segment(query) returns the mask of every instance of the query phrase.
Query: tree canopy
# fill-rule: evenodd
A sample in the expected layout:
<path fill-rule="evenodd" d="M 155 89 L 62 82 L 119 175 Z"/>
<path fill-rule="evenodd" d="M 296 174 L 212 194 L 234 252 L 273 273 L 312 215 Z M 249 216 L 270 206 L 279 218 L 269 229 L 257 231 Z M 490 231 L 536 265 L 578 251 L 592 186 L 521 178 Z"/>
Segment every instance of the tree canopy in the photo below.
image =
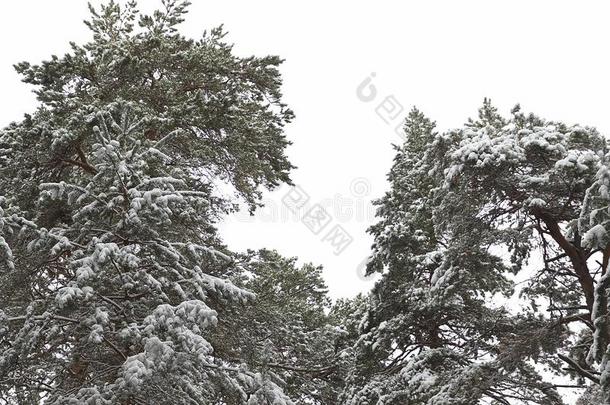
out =
<path fill-rule="evenodd" d="M 384 274 L 373 290 L 358 344 L 358 365 L 349 376 L 351 385 L 345 394 L 345 403 L 475 404 L 488 402 L 502 404 L 520 403 L 563 404 L 557 381 L 547 378 L 553 374 L 576 379 L 575 386 L 598 385 L 605 396 L 609 389 L 606 371 L 608 339 L 606 271 L 610 254 L 606 232 L 608 213 L 607 140 L 593 128 L 548 121 L 531 114 L 525 116 L 517 105 L 506 119 L 486 100 L 476 120 L 470 120 L 460 129 L 438 133 L 433 122 L 414 108 L 405 123 L 406 141 L 398 150 L 389 177 L 391 190 L 377 202 L 379 222 L 369 230 L 375 238 L 369 272 L 379 271 Z M 520 309 L 503 304 L 516 297 L 529 304 Z M 522 275 L 526 281 L 516 286 L 514 277 Z"/>
<path fill-rule="evenodd" d="M 271 189 L 289 181 L 290 164 L 284 155 L 287 142 L 282 128 L 292 119 L 292 112 L 281 102 L 279 57 L 235 57 L 220 28 L 207 32 L 198 41 L 183 37 L 176 28 L 186 13 L 188 1 L 164 0 L 163 9 L 147 15 L 138 12 L 134 1 L 122 6 L 112 1 L 97 10 L 91 8 L 90 28 L 94 39 L 85 45 L 71 44 L 71 53 L 34 65 L 24 62 L 15 66 L 25 82 L 35 86 L 40 108 L 0 132 L 0 347 L 0 396 L 10 403 L 178 403 L 225 404 L 292 403 L 279 386 L 284 384 L 274 373 L 220 350 L 221 332 L 238 335 L 239 327 L 228 332 L 219 326 L 219 317 L 253 301 L 255 294 L 230 282 L 231 275 L 239 271 L 236 257 L 224 246 L 215 228 L 216 221 L 243 200 L 253 209 L 260 202 L 261 188 Z"/>
<path fill-rule="evenodd" d="M 245 204 L 251 212 L 262 204 L 262 193 L 291 182 L 285 128 L 294 115 L 282 100 L 279 56 L 236 56 L 221 27 L 212 29 L 194 41 L 177 31 L 190 6 L 186 0 L 162 0 L 162 8 L 150 14 L 140 13 L 134 1 L 91 7 L 87 25 L 93 37 L 87 44 L 72 43 L 70 52 L 36 64 L 24 62 L 15 65 L 24 82 L 35 87 L 39 108 L 0 131 L 0 403 L 43 404 L 388 405 L 565 404 L 561 389 L 572 387 L 583 393 L 577 404 L 610 404 L 610 272 L 610 157 L 607 139 L 592 127 L 550 121 L 514 108 L 506 118 L 486 98 L 476 117 L 457 129 L 442 132 L 422 112 L 414 108 L 405 119 L 405 143 L 399 145 L 388 177 L 389 189 L 377 202 L 377 222 L 368 230 L 374 239 L 367 272 L 381 274 L 371 292 L 332 303 L 319 266 L 266 249 L 231 252 L 215 228 L 219 220 Z"/>

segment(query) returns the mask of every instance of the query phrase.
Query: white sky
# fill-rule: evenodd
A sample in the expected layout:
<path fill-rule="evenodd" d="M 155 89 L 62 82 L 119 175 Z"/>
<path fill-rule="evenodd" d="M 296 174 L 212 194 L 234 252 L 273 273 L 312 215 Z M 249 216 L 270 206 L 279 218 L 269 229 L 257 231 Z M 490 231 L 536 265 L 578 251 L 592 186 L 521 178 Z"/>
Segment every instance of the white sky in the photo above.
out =
<path fill-rule="evenodd" d="M 287 60 L 282 67 L 285 101 L 296 111 L 296 120 L 285 130 L 292 143 L 288 156 L 297 167 L 292 178 L 310 197 L 310 203 L 323 202 L 333 222 L 316 237 L 283 206 L 281 200 L 288 188 L 265 194 L 268 207 L 251 219 L 244 213 L 228 220 L 220 227 L 226 242 L 235 250 L 264 247 L 278 249 L 281 253 L 325 266 L 325 276 L 333 297 L 351 296 L 372 286 L 357 275 L 358 266 L 368 254 L 371 239 L 364 231 L 374 221 L 370 199 L 380 197 L 387 188 L 385 177 L 394 156 L 390 143 L 401 141 L 392 129 L 414 104 L 427 113 L 443 130 L 461 125 L 469 116 L 474 116 L 484 96 L 490 97 L 505 114 L 516 103 L 547 118 L 596 126 L 603 132 L 610 130 L 607 97 L 610 87 L 607 41 L 610 36 L 607 10 L 603 2 L 519 1 L 493 2 L 486 1 L 348 2 L 309 1 L 288 7 L 286 1 L 195 1 L 182 31 L 197 38 L 203 30 L 223 23 L 239 55 L 278 54 Z M 0 36 L 3 40 L 0 61 L 0 87 L 3 92 L 0 125 L 5 125 L 33 109 L 36 103 L 28 87 L 21 83 L 10 65 L 23 60 L 34 62 L 68 50 L 68 40 L 87 41 L 88 32 L 82 21 L 88 14 L 85 1 L 44 1 L 22 0 L 5 2 L 0 19 Z M 355 240 L 339 255 L 334 255 L 332 246 L 320 239 L 335 224 L 341 224 Z M 374 110 L 385 97 L 393 95 L 406 110 L 388 125 Z M 377 97 L 367 104 L 356 97 L 356 87 L 373 72 Z M 142 9 L 152 9 L 158 1 L 141 1 Z"/>

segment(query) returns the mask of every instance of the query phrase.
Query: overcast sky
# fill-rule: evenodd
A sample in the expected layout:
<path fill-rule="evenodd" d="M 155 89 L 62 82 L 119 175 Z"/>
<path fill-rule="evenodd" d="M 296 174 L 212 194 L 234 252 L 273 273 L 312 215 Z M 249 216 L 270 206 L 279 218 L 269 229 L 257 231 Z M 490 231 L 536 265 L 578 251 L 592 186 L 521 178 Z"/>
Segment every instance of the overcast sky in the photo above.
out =
<path fill-rule="evenodd" d="M 550 119 L 595 126 L 604 133 L 610 132 L 607 95 L 610 89 L 608 46 L 609 32 L 608 11 L 603 2 L 517 1 L 495 2 L 486 1 L 354 2 L 307 1 L 297 5 L 283 1 L 195 1 L 182 32 L 196 38 L 205 30 L 223 23 L 239 55 L 277 54 L 287 60 L 282 67 L 285 100 L 296 113 L 296 119 L 285 131 L 292 144 L 287 154 L 297 167 L 292 176 L 298 190 L 286 188 L 264 195 L 268 206 L 253 218 L 244 213 L 227 220 L 220 228 L 227 244 L 235 250 L 260 247 L 275 248 L 283 254 L 324 265 L 326 279 L 333 297 L 351 296 L 372 286 L 358 274 L 358 267 L 368 254 L 371 240 L 364 231 L 374 220 L 370 200 L 381 196 L 387 187 L 385 178 L 394 154 L 391 144 L 401 142 L 394 129 L 414 104 L 424 111 L 444 130 L 461 125 L 470 116 L 474 116 L 484 97 L 489 97 L 505 114 L 515 104 Z M 2 51 L 0 58 L 0 87 L 3 93 L 0 120 L 2 126 L 34 109 L 36 104 L 29 88 L 21 83 L 10 65 L 23 60 L 34 62 L 68 51 L 68 41 L 84 42 L 90 37 L 82 20 L 88 16 L 86 1 L 19 1 L 4 2 L 0 20 Z M 300 220 L 308 207 L 316 210 L 319 203 L 327 213 L 328 225 L 316 235 Z M 342 229 L 354 240 L 338 254 L 327 234 Z M 296 195 L 300 205 L 308 197 L 303 209 L 288 208 L 281 200 L 285 197 L 294 202 Z M 159 4 L 155 1 L 141 1 L 142 9 L 149 9 Z M 359 87 L 368 77 L 371 82 Z"/>

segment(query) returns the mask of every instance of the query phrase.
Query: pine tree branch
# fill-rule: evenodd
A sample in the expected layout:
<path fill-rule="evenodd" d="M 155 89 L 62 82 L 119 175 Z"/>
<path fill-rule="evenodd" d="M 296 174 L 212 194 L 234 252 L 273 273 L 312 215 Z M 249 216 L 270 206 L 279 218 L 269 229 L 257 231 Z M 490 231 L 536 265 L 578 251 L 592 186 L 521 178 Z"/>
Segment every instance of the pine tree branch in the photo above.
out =
<path fill-rule="evenodd" d="M 84 171 L 90 174 L 96 174 L 97 170 L 91 166 L 90 166 L 78 161 L 70 159 L 61 159 L 61 162 L 65 163 L 82 168 Z"/>
<path fill-rule="evenodd" d="M 97 169 L 91 165 L 89 163 L 84 152 L 79 144 L 76 149 L 77 149 L 77 153 L 78 155 L 83 168 L 92 174 L 97 174 Z"/>
<path fill-rule="evenodd" d="M 590 320 L 590 314 L 586 313 L 579 313 L 581 314 L 576 314 L 560 317 L 557 321 L 553 326 L 556 326 L 578 321 L 582 322 L 588 326 L 592 330 L 594 330 L 594 326 Z"/>
<path fill-rule="evenodd" d="M 51 319 L 73 323 L 79 323 L 81 322 L 75 319 L 62 316 L 54 315 L 50 316 L 37 316 L 31 317 L 31 319 L 38 320 L 44 320 Z M 14 317 L 9 317 L 6 319 L 10 322 L 23 321 L 28 319 L 30 317 L 24 316 L 18 316 Z"/>
<path fill-rule="evenodd" d="M 268 363 L 267 366 L 273 368 L 278 368 L 290 371 L 317 374 L 326 373 L 333 370 L 337 365 L 332 365 L 324 367 L 318 368 L 305 368 L 293 367 L 291 366 L 272 363 Z"/>
<path fill-rule="evenodd" d="M 596 384 L 600 384 L 600 379 L 594 375 L 593 375 L 591 371 L 583 369 L 576 361 L 567 356 L 558 353 L 558 357 L 562 360 L 567 363 L 580 375 L 596 383 Z"/>
<path fill-rule="evenodd" d="M 555 311 L 570 310 L 578 310 L 587 309 L 587 306 L 583 305 L 579 305 L 577 306 L 557 307 L 550 307 L 546 310 L 549 312 Z"/>
<path fill-rule="evenodd" d="M 550 235 L 557 243 L 567 255 L 570 259 L 573 267 L 574 272 L 578 277 L 579 282 L 584 293 L 589 313 L 589 318 L 592 311 L 594 300 L 594 281 L 588 269 L 586 256 L 583 251 L 565 238 L 555 218 L 549 213 L 540 207 L 535 207 L 532 211 L 533 215 L 544 223 Z"/>
<path fill-rule="evenodd" d="M 104 336 L 102 336 L 103 341 L 109 346 L 118 354 L 122 357 L 123 360 L 127 360 L 127 356 L 114 344 Z"/>

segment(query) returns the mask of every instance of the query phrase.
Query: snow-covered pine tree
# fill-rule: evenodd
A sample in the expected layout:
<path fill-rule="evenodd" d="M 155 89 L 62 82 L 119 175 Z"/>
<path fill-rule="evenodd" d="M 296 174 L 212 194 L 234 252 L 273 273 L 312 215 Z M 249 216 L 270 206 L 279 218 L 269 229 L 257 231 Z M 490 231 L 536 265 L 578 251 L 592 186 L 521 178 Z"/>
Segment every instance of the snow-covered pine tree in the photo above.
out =
<path fill-rule="evenodd" d="M 602 231 L 583 239 L 577 225 L 586 189 L 592 185 L 606 149 L 606 140 L 593 129 L 550 122 L 514 109 L 511 119 L 502 118 L 486 99 L 477 120 L 471 120 L 461 129 L 441 134 L 434 133 L 434 124 L 414 109 L 406 121 L 406 143 L 399 149 L 389 177 L 391 189 L 378 203 L 380 222 L 370 229 L 375 238 L 369 271 L 383 271 L 383 276 L 370 295 L 369 312 L 361 324 L 362 335 L 357 346 L 357 366 L 351 374 L 344 395 L 346 403 L 397 404 L 440 404 L 517 403 L 558 404 L 563 403 L 554 386 L 540 376 L 542 365 L 560 374 L 597 381 L 596 372 L 585 363 L 586 349 L 591 342 L 591 314 L 594 308 L 594 278 L 600 276 L 589 259 L 598 251 L 586 245 L 587 240 L 603 240 Z M 512 291 L 511 273 L 532 272 L 520 295 L 532 304 L 518 313 L 508 312 L 501 304 Z M 603 310 L 597 309 L 597 317 L 605 320 Z M 606 268 L 606 254 L 600 266 Z M 523 268 L 527 258 L 532 266 Z"/>
<path fill-rule="evenodd" d="M 592 336 L 588 333 L 584 334 L 583 339 L 585 343 L 592 342 L 586 357 L 586 363 L 583 368 L 599 363 L 599 377 L 590 372 L 589 380 L 599 379 L 599 387 L 592 387 L 582 398 L 589 397 L 592 404 L 595 397 L 598 403 L 610 404 L 610 333 L 609 316 L 610 310 L 608 294 L 610 286 L 610 274 L 608 267 L 610 259 L 610 154 L 606 153 L 602 157 L 600 166 L 593 183 L 587 191 L 576 230 L 582 237 L 582 245 L 587 249 L 589 257 L 596 254 L 601 257 L 597 271 L 599 278 L 594 288 L 592 308 L 589 313 L 591 323 Z M 581 359 L 586 356 L 581 349 L 578 353 Z"/>
<path fill-rule="evenodd" d="M 332 307 L 327 294 L 327 288 L 322 276 L 322 267 L 306 263 L 297 267 L 296 258 L 286 258 L 273 251 L 263 249 L 244 254 L 239 261 L 241 272 L 234 277 L 235 284 L 256 294 L 256 301 L 244 308 L 235 308 L 235 313 L 220 319 L 218 327 L 233 330 L 240 324 L 244 332 L 238 335 L 222 334 L 221 350 L 231 352 L 233 356 L 245 359 L 253 368 L 270 370 L 281 377 L 286 384 L 284 391 L 296 404 L 309 405 L 339 404 L 337 397 L 342 390 L 344 375 L 349 366 L 355 333 L 349 333 L 345 324 L 352 313 L 339 310 L 348 306 L 346 301 Z"/>
<path fill-rule="evenodd" d="M 278 404 L 292 403 L 277 385 L 279 381 L 271 371 L 248 368 L 245 359 L 224 357 L 214 349 L 213 341 L 219 341 L 218 318 L 251 300 L 254 295 L 226 280 L 225 276 L 236 273 L 236 264 L 219 239 L 214 224 L 219 217 L 234 209 L 240 198 L 253 208 L 259 203 L 261 187 L 271 188 L 289 181 L 283 127 L 293 116 L 281 101 L 278 57 L 236 57 L 217 28 L 196 41 L 183 37 L 176 28 L 186 14 L 187 1 L 163 0 L 164 9 L 147 16 L 139 13 L 133 1 L 122 7 L 113 1 L 100 8 L 88 22 L 94 40 L 82 46 L 72 44 L 72 52 L 34 66 L 24 62 L 16 66 L 26 82 L 34 85 L 41 105 L 36 112 L 0 131 L 0 381 L 0 397 L 9 404 L 117 403 Z M 221 331 L 238 335 L 240 330 Z"/>

